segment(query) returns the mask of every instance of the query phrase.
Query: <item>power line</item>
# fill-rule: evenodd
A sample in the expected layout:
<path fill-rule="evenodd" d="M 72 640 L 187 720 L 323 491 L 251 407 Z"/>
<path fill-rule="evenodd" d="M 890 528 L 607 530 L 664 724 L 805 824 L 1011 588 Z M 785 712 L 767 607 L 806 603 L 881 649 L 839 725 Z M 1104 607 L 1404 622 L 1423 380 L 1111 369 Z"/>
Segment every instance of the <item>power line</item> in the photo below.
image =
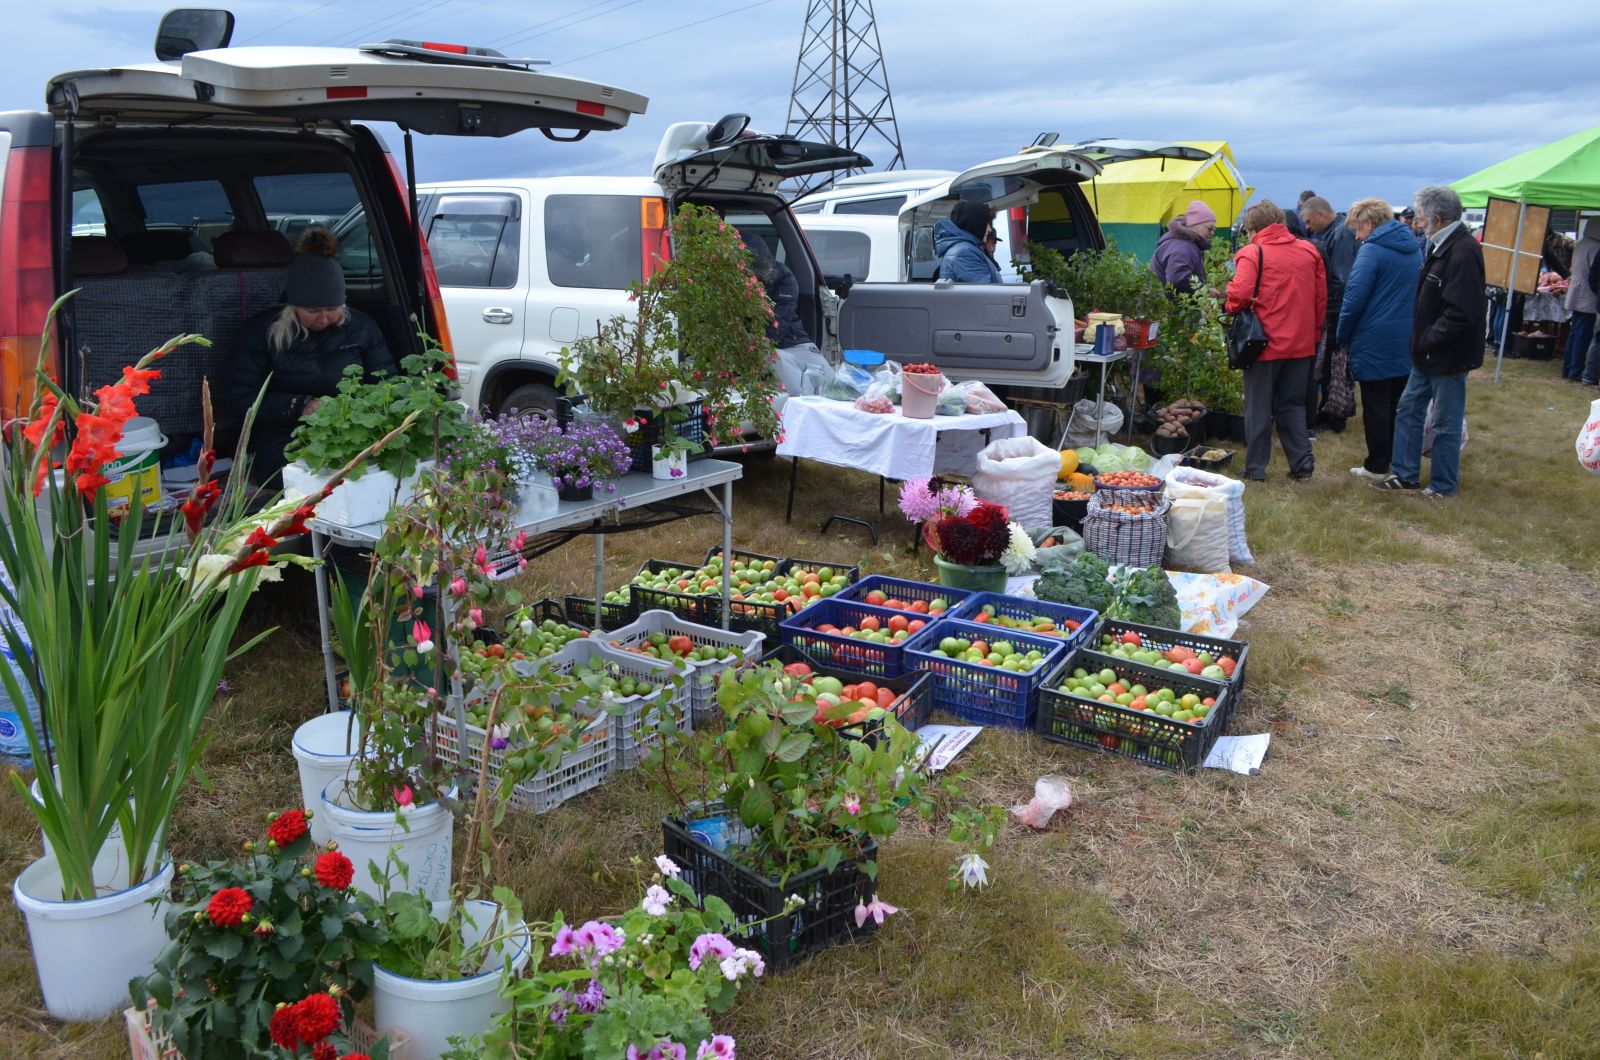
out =
<path fill-rule="evenodd" d="M 557 17 L 512 31 L 489 43 L 503 47 L 516 44 L 545 35 L 558 29 L 567 29 L 605 14 L 610 14 L 640 2 L 640 0 L 629 0 L 608 8 L 606 4 L 615 3 L 615 0 L 603 0 L 603 2 L 582 7 Z M 579 15 L 585 16 L 581 18 L 573 18 Z M 550 30 L 543 27 L 555 27 Z"/>
<path fill-rule="evenodd" d="M 326 39 L 323 43 L 330 43 L 336 46 L 346 46 L 362 42 L 364 38 L 375 36 L 381 31 L 400 25 L 424 14 L 437 14 L 456 0 L 422 0 L 399 12 L 390 12 L 378 18 L 359 25 L 353 29 L 343 30 Z"/>
<path fill-rule="evenodd" d="M 775 0 L 757 0 L 757 2 L 748 4 L 697 20 L 605 48 L 577 57 L 551 64 L 556 67 L 583 61 L 637 44 L 646 42 L 691 28 L 725 17 L 772 3 Z"/>
<path fill-rule="evenodd" d="M 339 0 L 326 0 L 311 9 L 259 32 L 253 34 L 239 43 L 246 44 L 259 39 L 280 29 L 333 5 Z"/>

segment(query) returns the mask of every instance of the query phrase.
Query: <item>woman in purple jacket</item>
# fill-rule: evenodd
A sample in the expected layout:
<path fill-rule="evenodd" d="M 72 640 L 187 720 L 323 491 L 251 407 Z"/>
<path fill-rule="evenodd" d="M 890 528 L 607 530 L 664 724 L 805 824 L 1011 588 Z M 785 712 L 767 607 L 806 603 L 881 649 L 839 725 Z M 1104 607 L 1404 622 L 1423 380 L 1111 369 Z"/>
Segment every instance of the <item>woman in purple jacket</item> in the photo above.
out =
<path fill-rule="evenodd" d="M 1160 280 L 1176 292 L 1187 293 L 1206 288 L 1204 257 L 1216 228 L 1215 212 L 1204 201 L 1195 200 L 1190 203 L 1184 215 L 1169 222 L 1167 232 L 1161 236 L 1149 267 Z"/>

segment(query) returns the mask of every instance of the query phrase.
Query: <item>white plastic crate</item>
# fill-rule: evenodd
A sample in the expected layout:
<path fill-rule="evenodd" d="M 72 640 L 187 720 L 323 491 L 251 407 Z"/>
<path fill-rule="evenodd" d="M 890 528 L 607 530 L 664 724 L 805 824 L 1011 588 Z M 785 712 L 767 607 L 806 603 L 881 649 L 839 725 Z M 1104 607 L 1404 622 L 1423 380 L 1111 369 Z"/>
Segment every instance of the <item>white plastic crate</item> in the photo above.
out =
<path fill-rule="evenodd" d="M 607 703 L 622 707 L 613 717 L 613 765 L 619 769 L 631 769 L 641 763 L 651 747 L 660 741 L 662 735 L 656 729 L 666 711 L 679 731 L 692 731 L 691 683 L 679 668 L 663 660 L 610 647 L 611 635 L 598 635 L 570 642 L 548 660 L 558 671 L 567 672 L 598 658 L 632 676 L 656 686 L 655 692 L 623 698 L 609 692 L 600 706 L 603 710 Z M 650 730 L 641 734 L 641 727 Z"/>
<path fill-rule="evenodd" d="M 564 755 L 558 765 L 514 786 L 508 802 L 509 810 L 534 814 L 545 813 L 571 798 L 600 786 L 609 775 L 614 754 L 611 717 L 602 712 L 589 721 L 583 733 L 585 740 L 580 746 Z M 455 768 L 461 761 L 461 748 L 456 720 L 446 713 L 436 713 L 431 723 L 434 750 L 440 760 Z M 460 768 L 475 775 L 488 735 L 486 731 L 469 723 L 466 727 L 466 763 Z M 489 750 L 489 778 L 497 790 L 507 754 L 516 751 L 514 747 Z"/>
<path fill-rule="evenodd" d="M 168 1034 L 155 1028 L 151 1021 L 149 1010 L 131 1007 L 123 1013 L 133 1060 L 183 1060 L 182 1054 L 174 1047 Z M 384 1037 L 389 1039 L 389 1060 L 410 1060 L 409 1039 L 404 1032 L 396 1030 L 380 1033 L 359 1020 L 355 1020 L 344 1029 L 354 1051 L 370 1053 Z"/>
<path fill-rule="evenodd" d="M 740 654 L 733 660 L 668 663 L 686 676 L 693 725 L 702 726 L 714 723 L 718 715 L 716 693 L 721 674 L 731 669 L 747 669 L 756 665 L 762 654 L 765 634 L 759 631 L 733 632 L 690 622 L 664 609 L 643 612 L 635 622 L 594 636 L 609 653 L 631 659 L 644 659 L 651 662 L 665 662 L 627 649 L 645 643 L 655 633 L 687 636 L 697 646 L 709 645 L 732 648 Z"/>

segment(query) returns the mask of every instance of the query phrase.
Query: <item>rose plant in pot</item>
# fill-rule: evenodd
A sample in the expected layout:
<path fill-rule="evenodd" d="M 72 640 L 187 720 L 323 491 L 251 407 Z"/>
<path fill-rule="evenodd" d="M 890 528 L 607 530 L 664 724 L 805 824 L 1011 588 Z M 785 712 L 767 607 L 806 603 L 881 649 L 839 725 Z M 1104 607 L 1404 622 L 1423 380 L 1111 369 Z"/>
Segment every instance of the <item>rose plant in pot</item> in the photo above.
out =
<path fill-rule="evenodd" d="M 46 327 L 31 403 L 10 439 L 7 467 L 1 477 L 0 598 L 9 610 L 0 627 L 16 665 L 0 669 L 6 692 L 19 703 L 24 682 L 40 707 L 37 721 L 25 710 L 20 717 L 37 774 L 34 797 L 20 774 L 11 779 L 50 843 L 51 854 L 24 868 L 12 891 L 28 923 L 45 1006 L 58 1019 L 89 1019 L 111 1014 L 126 1005 L 128 979 L 148 971 L 164 942 L 159 909 L 174 874 L 165 852 L 174 809 L 206 743 L 206 715 L 227 662 L 259 644 L 265 633 L 237 646 L 231 644 L 249 595 L 262 580 L 276 579 L 289 556 L 268 555 L 280 539 L 300 533 L 327 491 L 392 436 L 385 436 L 333 474 L 325 488 L 302 502 L 279 500 L 247 515 L 242 490 L 214 481 L 208 390 L 202 389 L 206 426 L 196 483 L 176 511 L 145 511 L 136 490 L 125 508 L 112 512 L 102 471 L 118 457 L 122 428 L 161 371 L 160 360 L 199 336 L 179 336 L 123 370 L 123 378 L 99 388 L 91 405 L 63 392 L 44 367 L 53 343 Z"/>
<path fill-rule="evenodd" d="M 716 698 L 727 732 L 717 740 L 676 741 L 653 751 L 647 763 L 654 785 L 671 799 L 676 810 L 662 822 L 666 855 L 683 868 L 683 881 L 703 895 L 725 899 L 740 922 L 758 922 L 738 934 L 777 971 L 823 947 L 874 930 L 893 909 L 878 896 L 877 846 L 897 831 L 902 808 L 947 821 L 952 841 L 988 849 L 1004 816 L 998 807 L 977 808 L 962 799 L 963 776 L 922 773 L 918 767 L 918 739 L 875 701 L 843 700 L 828 682 L 809 680 L 803 664 L 773 665 L 723 673 Z M 848 719 L 865 707 L 865 726 L 845 728 Z"/>

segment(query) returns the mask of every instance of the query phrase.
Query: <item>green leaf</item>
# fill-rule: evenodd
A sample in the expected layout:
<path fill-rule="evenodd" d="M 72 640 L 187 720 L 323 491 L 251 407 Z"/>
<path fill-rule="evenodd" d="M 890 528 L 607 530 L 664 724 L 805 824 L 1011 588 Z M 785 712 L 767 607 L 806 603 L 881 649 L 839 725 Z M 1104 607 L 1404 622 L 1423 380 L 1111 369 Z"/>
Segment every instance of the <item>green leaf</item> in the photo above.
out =
<path fill-rule="evenodd" d="M 207 953 L 221 960 L 230 960 L 239 956 L 243 949 L 244 940 L 242 935 L 232 932 L 224 933 L 207 933 L 201 945 Z"/>
<path fill-rule="evenodd" d="M 705 915 L 720 921 L 723 927 L 732 926 L 736 919 L 732 910 L 725 900 L 717 896 L 708 894 L 702 897 L 702 908 Z"/>
<path fill-rule="evenodd" d="M 651 979 L 660 980 L 667 978 L 673 968 L 673 960 L 671 955 L 663 949 L 652 954 L 645 961 L 642 969 L 645 975 Z"/>
<path fill-rule="evenodd" d="M 805 732 L 792 732 L 783 737 L 775 753 L 779 760 L 788 763 L 793 763 L 799 761 L 811 747 L 814 741 L 812 734 Z"/>

